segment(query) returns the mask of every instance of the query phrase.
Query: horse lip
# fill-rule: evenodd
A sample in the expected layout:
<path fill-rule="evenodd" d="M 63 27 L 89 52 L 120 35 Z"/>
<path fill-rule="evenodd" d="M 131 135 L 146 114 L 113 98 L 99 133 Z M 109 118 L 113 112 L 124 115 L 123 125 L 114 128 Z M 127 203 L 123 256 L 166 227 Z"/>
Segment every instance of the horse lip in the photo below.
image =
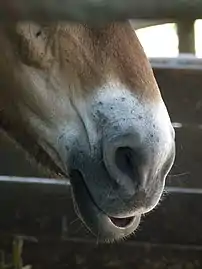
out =
<path fill-rule="evenodd" d="M 75 210 L 77 214 L 86 227 L 96 236 L 99 232 L 100 239 L 112 240 L 127 236 L 134 232 L 138 226 L 140 221 L 141 215 L 139 215 L 132 217 L 130 222 L 128 222 L 126 226 L 121 227 L 116 225 L 114 220 L 115 218 L 111 217 L 107 214 L 96 204 L 89 191 L 81 175 L 79 176 L 74 174 L 75 170 L 71 175 L 70 179 L 72 187 L 73 194 L 73 198 Z M 75 171 L 80 174 L 78 170 Z M 100 231 L 102 228 L 102 235 Z"/>
<path fill-rule="evenodd" d="M 116 218 L 108 216 L 108 217 L 114 226 L 115 226 L 121 229 L 124 229 L 132 225 L 134 220 L 135 220 L 136 216 L 129 217 L 123 218 Z"/>

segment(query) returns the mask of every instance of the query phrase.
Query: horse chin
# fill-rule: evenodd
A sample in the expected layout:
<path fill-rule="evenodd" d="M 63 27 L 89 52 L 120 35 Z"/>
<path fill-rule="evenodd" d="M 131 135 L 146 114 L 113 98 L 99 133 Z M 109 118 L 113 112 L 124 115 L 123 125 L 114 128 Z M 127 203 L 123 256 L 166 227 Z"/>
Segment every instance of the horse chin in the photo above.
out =
<path fill-rule="evenodd" d="M 85 183 L 80 175 L 78 171 L 73 171 L 71 177 L 71 183 L 73 195 L 73 199 L 75 211 L 88 230 L 97 238 L 97 241 L 105 243 L 109 243 L 123 239 L 127 237 L 133 233 L 138 227 L 141 219 L 141 215 L 137 215 L 129 218 L 116 218 L 108 216 L 94 201 Z"/>

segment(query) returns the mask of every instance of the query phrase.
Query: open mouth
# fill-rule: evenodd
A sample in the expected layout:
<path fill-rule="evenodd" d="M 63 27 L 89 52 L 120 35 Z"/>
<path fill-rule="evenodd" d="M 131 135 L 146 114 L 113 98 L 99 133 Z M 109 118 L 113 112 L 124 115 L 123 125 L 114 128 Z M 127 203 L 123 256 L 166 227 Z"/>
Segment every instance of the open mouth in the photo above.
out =
<path fill-rule="evenodd" d="M 116 226 L 120 228 L 125 228 L 131 225 L 132 224 L 135 217 L 133 216 L 134 217 L 122 218 L 116 218 L 108 216 L 112 223 Z"/>
<path fill-rule="evenodd" d="M 125 237 L 134 232 L 138 226 L 140 221 L 140 215 L 131 217 L 121 218 L 113 217 L 106 214 L 95 202 L 84 181 L 81 173 L 77 170 L 73 170 L 71 174 L 71 178 L 70 178 L 73 191 L 74 201 L 76 210 L 81 219 L 87 227 L 96 237 L 99 233 L 99 239 L 109 240 L 113 240 Z"/>

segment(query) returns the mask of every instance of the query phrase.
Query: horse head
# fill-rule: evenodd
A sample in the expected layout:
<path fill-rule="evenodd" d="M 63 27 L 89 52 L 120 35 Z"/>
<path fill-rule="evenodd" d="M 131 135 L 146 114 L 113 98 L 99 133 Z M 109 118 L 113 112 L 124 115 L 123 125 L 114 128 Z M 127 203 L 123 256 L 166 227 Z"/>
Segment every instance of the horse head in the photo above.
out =
<path fill-rule="evenodd" d="M 139 224 L 141 216 L 155 207 L 159 201 L 163 191 L 166 177 L 172 166 L 175 156 L 175 134 L 166 108 L 148 60 L 132 27 L 129 22 L 112 23 L 100 28 L 93 28 L 86 25 L 62 23 L 37 24 L 28 22 L 2 25 L 0 29 L 0 75 L 1 83 L 0 118 L 2 128 L 11 135 L 29 152 L 40 162 L 47 166 L 52 174 L 60 174 L 70 178 L 75 208 L 79 216 L 89 229 L 102 240 L 111 241 L 128 236 L 136 230 Z"/>

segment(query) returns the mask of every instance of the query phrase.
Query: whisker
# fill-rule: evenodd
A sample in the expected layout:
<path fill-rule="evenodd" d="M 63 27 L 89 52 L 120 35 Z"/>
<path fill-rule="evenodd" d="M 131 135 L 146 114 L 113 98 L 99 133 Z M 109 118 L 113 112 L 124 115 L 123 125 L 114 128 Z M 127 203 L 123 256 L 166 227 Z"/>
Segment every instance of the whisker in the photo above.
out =
<path fill-rule="evenodd" d="M 80 218 L 78 216 L 77 218 L 70 222 L 69 225 L 71 225 L 78 221 L 80 221 Z"/>
<path fill-rule="evenodd" d="M 169 177 L 181 177 L 186 175 L 190 175 L 192 173 L 188 172 L 182 172 L 184 173 L 175 174 L 171 175 L 173 174 L 169 175 L 167 176 Z"/>
<path fill-rule="evenodd" d="M 79 232 L 84 226 L 85 225 L 81 222 L 79 227 L 78 228 L 75 232 L 75 234 Z"/>

